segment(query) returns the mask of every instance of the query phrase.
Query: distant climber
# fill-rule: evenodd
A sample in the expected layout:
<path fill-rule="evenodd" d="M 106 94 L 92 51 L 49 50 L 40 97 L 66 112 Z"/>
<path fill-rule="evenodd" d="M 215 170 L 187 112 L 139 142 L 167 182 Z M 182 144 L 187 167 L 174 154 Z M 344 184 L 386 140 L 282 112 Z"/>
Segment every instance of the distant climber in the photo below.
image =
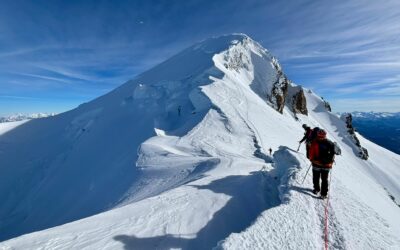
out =
<path fill-rule="evenodd" d="M 306 146 L 306 155 L 308 159 L 309 157 L 309 149 L 311 142 L 312 138 L 312 133 L 313 129 L 312 129 L 308 126 L 305 124 L 302 125 L 302 126 L 305 131 L 303 138 L 299 141 L 299 146 L 300 148 L 300 144 L 304 142 L 305 140 Z"/>
<path fill-rule="evenodd" d="M 327 197 L 329 184 L 328 181 L 329 172 L 331 169 L 334 161 L 335 153 L 335 147 L 334 143 L 326 138 L 326 134 L 325 130 L 319 129 L 316 134 L 316 138 L 312 141 L 309 150 L 309 158 L 312 164 L 313 168 L 313 193 L 317 194 L 321 192 L 320 194 L 323 199 Z M 321 187 L 320 184 L 320 178 L 321 180 Z"/>
<path fill-rule="evenodd" d="M 269 148 L 269 152 L 271 156 L 272 154 L 272 148 Z"/>
<path fill-rule="evenodd" d="M 178 108 L 178 116 L 182 115 L 181 114 L 181 105 L 179 105 Z"/>

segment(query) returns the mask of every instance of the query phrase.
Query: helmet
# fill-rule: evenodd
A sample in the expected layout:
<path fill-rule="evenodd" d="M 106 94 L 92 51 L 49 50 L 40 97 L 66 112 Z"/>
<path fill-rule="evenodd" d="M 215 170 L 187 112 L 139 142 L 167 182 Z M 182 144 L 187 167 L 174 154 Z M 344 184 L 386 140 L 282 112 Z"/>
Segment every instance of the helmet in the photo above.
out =
<path fill-rule="evenodd" d="M 304 124 L 301 126 L 305 129 L 309 127 L 305 124 Z"/>
<path fill-rule="evenodd" d="M 317 134 L 317 138 L 320 139 L 325 139 L 326 138 L 326 134 L 327 134 L 325 130 L 322 129 L 318 131 Z"/>

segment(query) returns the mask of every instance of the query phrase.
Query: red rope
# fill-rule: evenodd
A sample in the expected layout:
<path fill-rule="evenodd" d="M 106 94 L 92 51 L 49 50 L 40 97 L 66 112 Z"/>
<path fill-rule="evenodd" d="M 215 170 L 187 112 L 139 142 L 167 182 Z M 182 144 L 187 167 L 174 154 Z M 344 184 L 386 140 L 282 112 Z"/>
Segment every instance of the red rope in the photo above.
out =
<path fill-rule="evenodd" d="M 329 198 L 328 196 L 327 201 L 325 207 L 325 231 L 324 229 L 325 237 L 325 250 L 328 250 L 328 210 L 329 202 Z"/>
<path fill-rule="evenodd" d="M 328 245 L 329 241 L 328 236 L 328 214 L 329 200 L 330 194 L 327 198 L 327 200 L 325 206 L 325 227 L 324 231 L 325 237 L 325 250 L 328 250 Z M 329 192 L 331 193 L 330 188 L 332 173 L 330 173 L 328 187 Z"/>

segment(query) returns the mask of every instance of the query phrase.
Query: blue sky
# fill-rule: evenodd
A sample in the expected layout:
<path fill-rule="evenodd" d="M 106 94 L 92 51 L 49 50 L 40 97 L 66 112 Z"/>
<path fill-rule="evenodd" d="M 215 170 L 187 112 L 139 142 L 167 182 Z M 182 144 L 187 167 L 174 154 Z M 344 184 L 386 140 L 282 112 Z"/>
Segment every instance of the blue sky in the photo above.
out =
<path fill-rule="evenodd" d="M 216 0 L 212 1 L 147 1 L 88 0 L 82 1 L 68 0 L 36 1 L 2 0 L 0 11 L 0 116 L 16 113 L 49 112 L 62 112 L 105 93 L 194 43 L 212 36 L 238 32 L 245 33 L 260 43 L 279 59 L 285 72 L 292 81 L 312 89 L 332 103 L 333 111 L 400 111 L 400 1 L 307 1 L 303 0 L 271 1 Z"/>

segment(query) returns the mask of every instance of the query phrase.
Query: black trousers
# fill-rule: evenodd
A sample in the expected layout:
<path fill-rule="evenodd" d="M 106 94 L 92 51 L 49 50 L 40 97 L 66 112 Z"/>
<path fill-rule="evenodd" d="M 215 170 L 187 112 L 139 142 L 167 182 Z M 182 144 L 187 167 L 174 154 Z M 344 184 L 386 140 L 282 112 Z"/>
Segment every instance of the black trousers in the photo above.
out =
<path fill-rule="evenodd" d="M 313 165 L 313 182 L 314 190 L 321 191 L 321 195 L 326 196 L 328 192 L 328 185 L 329 187 L 328 178 L 330 169 L 322 168 L 318 167 L 317 165 Z M 321 180 L 321 188 L 320 185 L 320 178 Z"/>

